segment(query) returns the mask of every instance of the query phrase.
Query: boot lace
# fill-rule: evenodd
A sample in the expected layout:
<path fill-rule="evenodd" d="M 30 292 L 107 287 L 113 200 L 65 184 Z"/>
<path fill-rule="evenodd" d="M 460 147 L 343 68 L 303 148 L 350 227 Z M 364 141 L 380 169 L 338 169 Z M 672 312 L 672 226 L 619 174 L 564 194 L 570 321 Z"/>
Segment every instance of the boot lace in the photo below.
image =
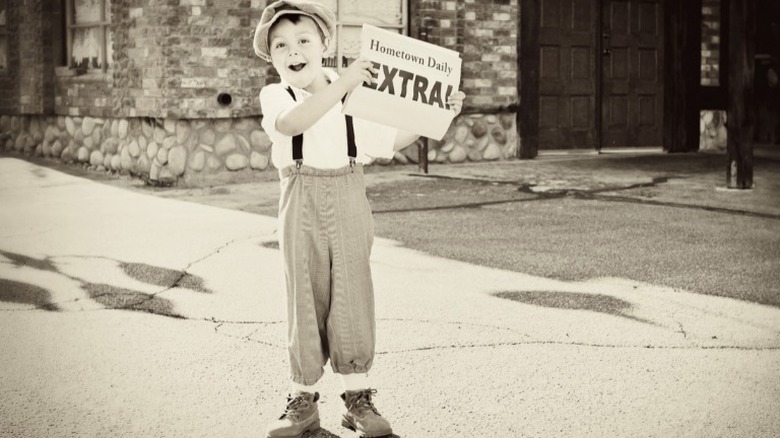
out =
<path fill-rule="evenodd" d="M 300 393 L 294 396 L 287 396 L 287 403 L 284 414 L 279 418 L 282 419 L 287 417 L 295 421 L 299 420 L 302 412 L 309 408 L 311 404 L 307 398 L 306 399 L 306 394 Z M 316 402 L 316 395 L 315 400 Z"/>
<path fill-rule="evenodd" d="M 376 415 L 381 415 L 375 407 L 372 401 L 372 396 L 376 394 L 378 390 L 372 389 L 366 389 L 355 394 L 352 399 L 350 404 L 347 409 L 351 411 L 353 410 L 357 412 L 362 415 L 365 412 L 369 410 L 373 411 Z"/>

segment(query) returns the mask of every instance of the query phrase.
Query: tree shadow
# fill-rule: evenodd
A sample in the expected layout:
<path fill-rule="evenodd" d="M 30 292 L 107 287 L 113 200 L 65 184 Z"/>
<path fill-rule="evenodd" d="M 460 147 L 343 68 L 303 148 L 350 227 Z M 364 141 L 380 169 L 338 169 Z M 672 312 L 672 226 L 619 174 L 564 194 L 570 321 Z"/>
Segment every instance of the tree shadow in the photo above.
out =
<path fill-rule="evenodd" d="M 173 303 L 169 300 L 155 295 L 136 291 L 105 284 L 86 283 L 82 287 L 88 294 L 91 299 L 109 309 L 125 310 L 146 312 L 158 315 L 182 319 L 186 318 L 175 312 Z"/>
<path fill-rule="evenodd" d="M 210 294 L 212 291 L 204 286 L 204 282 L 203 278 L 190 274 L 185 271 L 181 271 L 164 268 L 141 263 L 118 262 L 120 266 L 129 277 L 148 284 L 164 287 L 176 287 L 176 286 Z"/>
<path fill-rule="evenodd" d="M 185 317 L 175 312 L 173 302 L 157 295 L 163 292 L 176 288 L 183 288 L 204 293 L 213 293 L 205 287 L 203 278 L 181 271 L 140 263 L 133 263 L 110 259 L 116 263 L 128 277 L 144 283 L 165 288 L 158 293 L 146 293 L 109 284 L 90 282 L 81 278 L 73 276 L 61 271 L 50 257 L 38 259 L 17 253 L 0 250 L 0 256 L 5 257 L 16 267 L 26 267 L 56 274 L 77 282 L 90 298 L 108 309 L 138 311 L 176 318 Z M 12 303 L 33 305 L 39 309 L 50 311 L 62 311 L 61 306 L 54 302 L 50 291 L 32 284 L 0 278 L 0 301 Z"/>
<path fill-rule="evenodd" d="M 530 305 L 552 308 L 574 310 L 583 310 L 597 312 L 629 319 L 648 324 L 657 325 L 656 323 L 640 318 L 635 317 L 630 313 L 634 306 L 630 302 L 617 298 L 608 295 L 552 291 L 502 291 L 491 294 L 497 297 Z"/>
<path fill-rule="evenodd" d="M 49 258 L 41 259 L 37 259 L 24 255 L 5 251 L 0 249 L 0 255 L 10 260 L 15 267 L 21 267 L 23 266 L 32 268 L 43 271 L 59 273 L 58 269 Z"/>
<path fill-rule="evenodd" d="M 33 305 L 39 309 L 49 311 L 60 311 L 59 307 L 52 301 L 51 293 L 47 290 L 37 286 L 26 283 L 9 280 L 0 278 L 0 302 L 7 302 L 21 304 Z"/>

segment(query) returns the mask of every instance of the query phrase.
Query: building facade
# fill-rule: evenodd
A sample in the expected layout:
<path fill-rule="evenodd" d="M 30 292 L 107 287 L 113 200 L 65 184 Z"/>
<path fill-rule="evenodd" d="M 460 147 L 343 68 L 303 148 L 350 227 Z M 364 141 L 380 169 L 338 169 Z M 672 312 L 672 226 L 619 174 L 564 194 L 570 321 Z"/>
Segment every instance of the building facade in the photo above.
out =
<path fill-rule="evenodd" d="M 153 181 L 177 181 L 194 184 L 231 172 L 269 171 L 270 141 L 260 126 L 259 91 L 264 85 L 278 80 L 271 66 L 254 55 L 250 38 L 267 0 L 0 0 L 0 149 L 90 165 L 100 169 L 128 172 Z M 426 149 L 413 145 L 396 154 L 392 161 L 445 163 L 531 158 L 544 149 L 662 146 L 664 104 L 664 0 L 320 0 L 337 12 L 336 54 L 325 63 L 339 70 L 358 53 L 360 24 L 369 23 L 460 52 L 463 60 L 461 87 L 468 96 L 464 109 L 442 141 L 426 141 Z M 703 147 L 719 147 L 725 133 L 723 112 L 702 112 L 700 130 Z M 702 50 L 702 81 L 717 81 L 718 57 L 714 50 Z M 720 0 L 704 0 L 703 20 L 718 31 Z"/>
<path fill-rule="evenodd" d="M 34 0 L 0 1 L 0 53 L 3 59 L 0 74 L 0 145 L 5 150 L 89 164 L 101 169 L 129 172 L 153 180 L 179 180 L 196 183 L 219 173 L 270 169 L 270 142 L 260 126 L 259 89 L 277 79 L 271 66 L 254 55 L 250 37 L 265 4 L 264 0 Z M 516 155 L 519 142 L 512 105 L 518 101 L 516 41 L 518 6 L 516 0 L 490 2 L 422 1 L 368 1 L 322 0 L 338 11 L 337 56 L 327 61 L 332 68 L 347 64 L 357 51 L 360 25 L 364 21 L 459 50 L 464 56 L 463 87 L 470 97 L 467 113 L 458 118 L 443 141 L 429 144 L 427 158 L 433 162 L 506 159 Z M 416 145 L 396 154 L 394 160 L 403 163 L 419 159 Z"/>

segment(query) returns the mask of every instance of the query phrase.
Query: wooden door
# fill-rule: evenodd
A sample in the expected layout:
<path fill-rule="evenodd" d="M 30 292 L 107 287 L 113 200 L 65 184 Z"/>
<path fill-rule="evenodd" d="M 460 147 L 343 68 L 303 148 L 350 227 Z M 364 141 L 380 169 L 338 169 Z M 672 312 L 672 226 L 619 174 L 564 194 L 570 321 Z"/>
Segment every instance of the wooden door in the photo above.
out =
<path fill-rule="evenodd" d="M 598 0 L 539 0 L 539 19 L 538 123 L 539 147 L 547 149 L 595 148 L 597 144 L 596 92 L 598 79 L 596 73 L 598 51 L 596 45 L 598 34 Z"/>
<path fill-rule="evenodd" d="M 662 146 L 663 137 L 663 29 L 662 0 L 602 0 L 602 81 L 601 94 L 603 147 Z M 699 63 L 698 59 L 688 61 Z"/>

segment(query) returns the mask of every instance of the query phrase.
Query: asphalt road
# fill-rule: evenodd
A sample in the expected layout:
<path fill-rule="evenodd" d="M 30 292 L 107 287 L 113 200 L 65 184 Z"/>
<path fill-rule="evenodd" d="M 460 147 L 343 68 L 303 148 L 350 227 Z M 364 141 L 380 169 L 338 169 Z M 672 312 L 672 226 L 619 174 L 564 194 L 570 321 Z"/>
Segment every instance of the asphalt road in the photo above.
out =
<path fill-rule="evenodd" d="M 380 390 L 377 403 L 399 437 L 608 436 L 709 436 L 776 437 L 780 428 L 779 307 L 705 295 L 721 292 L 774 300 L 777 283 L 778 173 L 758 165 L 754 191 L 719 191 L 720 172 L 693 172 L 708 156 L 675 157 L 595 158 L 436 166 L 430 176 L 413 175 L 414 168 L 377 168 L 367 176 L 378 234 L 404 243 L 377 238 L 372 256 L 377 302 L 377 366 L 371 377 Z M 0 436 L 254 436 L 281 412 L 287 377 L 283 281 L 274 233 L 278 183 L 274 174 L 251 175 L 252 180 L 200 188 L 151 189 L 133 179 L 68 168 L 70 172 L 131 190 L 120 190 L 13 159 L 2 159 L 0 282 L 2 325 L 0 372 Z M 329 375 L 321 384 L 322 429 L 311 438 L 350 437 L 342 427 L 338 380 Z M 452 260 L 461 257 L 507 270 Z M 554 276 L 584 281 L 557 281 Z"/>
<path fill-rule="evenodd" d="M 780 219 L 748 216 L 695 209 L 616 201 L 607 196 L 532 196 L 509 192 L 507 188 L 484 183 L 449 180 L 437 180 L 433 182 L 410 181 L 406 183 L 374 187 L 369 194 L 376 208 L 376 235 L 404 242 L 405 246 L 443 257 L 527 274 L 571 281 L 580 281 L 604 277 L 619 277 L 701 293 L 737 298 L 749 301 L 780 306 Z M 404 209 L 422 199 L 443 199 L 448 196 L 462 197 L 462 206 L 453 208 L 436 208 Z M 389 203 L 381 201 L 401 191 L 410 201 Z M 479 200 L 469 206 L 467 199 Z"/>
<path fill-rule="evenodd" d="M 637 154 L 621 156 L 589 156 L 466 165 L 432 165 L 430 175 L 421 175 L 415 165 L 367 168 L 367 194 L 374 210 L 376 235 L 401 242 L 404 246 L 434 255 L 484 266 L 564 280 L 583 280 L 607 277 L 622 278 L 780 307 L 780 157 L 756 158 L 755 167 L 756 189 L 742 193 L 721 190 L 725 185 L 724 156 L 709 154 Z M 277 215 L 278 181 L 275 172 L 258 173 L 208 187 L 153 188 L 129 177 L 107 175 L 72 166 L 43 162 L 66 172 L 145 193 L 270 216 Z"/>

